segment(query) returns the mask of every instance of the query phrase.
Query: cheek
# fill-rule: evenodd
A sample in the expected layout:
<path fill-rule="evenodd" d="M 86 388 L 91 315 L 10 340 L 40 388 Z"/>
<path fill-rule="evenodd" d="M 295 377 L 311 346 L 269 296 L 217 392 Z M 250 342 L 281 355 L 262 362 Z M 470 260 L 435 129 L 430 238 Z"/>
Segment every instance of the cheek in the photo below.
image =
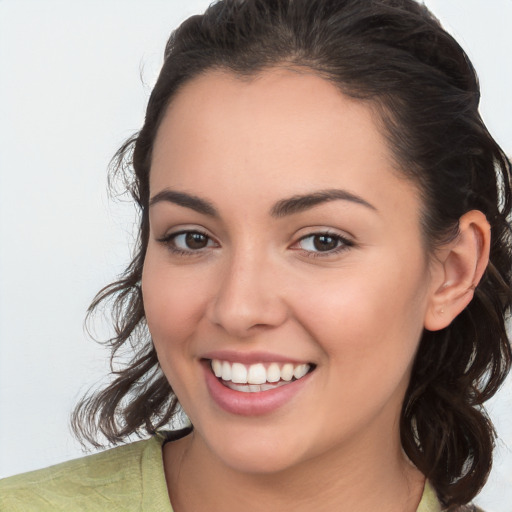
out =
<path fill-rule="evenodd" d="M 346 422 L 348 410 L 355 426 L 370 422 L 370 417 L 383 409 L 384 404 L 394 403 L 393 414 L 399 410 L 409 381 L 411 369 L 423 328 L 422 319 L 424 304 L 424 294 L 417 274 L 412 272 L 400 279 L 393 273 L 382 273 L 370 271 L 363 274 L 351 275 L 339 280 L 337 284 L 325 282 L 320 293 L 313 283 L 304 289 L 304 296 L 309 298 L 296 313 L 303 325 L 321 348 L 327 371 L 325 389 L 327 399 L 336 404 L 324 421 L 334 421 L 333 415 L 341 422 Z"/>
<path fill-rule="evenodd" d="M 200 380 L 197 365 L 192 365 L 194 350 L 194 334 L 204 310 L 204 302 L 201 298 L 205 295 L 200 285 L 204 280 L 187 277 L 187 272 L 173 268 L 160 254 L 155 254 L 148 248 L 142 276 L 142 290 L 146 320 L 157 354 L 161 368 L 184 409 L 188 412 L 197 384 Z"/>
<path fill-rule="evenodd" d="M 142 280 L 142 290 L 144 306 L 147 323 L 157 350 L 164 348 L 171 349 L 187 339 L 202 315 L 204 308 L 204 294 L 201 289 L 201 283 L 205 283 L 199 276 L 192 280 L 187 276 L 187 272 L 178 271 L 172 267 L 158 255 L 154 255 L 149 248 L 144 265 Z"/>
<path fill-rule="evenodd" d="M 384 257 L 379 259 L 379 264 L 365 266 L 364 272 L 346 268 L 337 276 L 331 276 L 319 285 L 318 281 L 303 281 L 301 287 L 302 295 L 308 299 L 297 304 L 296 314 L 322 347 L 325 353 L 332 359 L 336 359 L 353 369 L 369 366 L 372 361 L 401 360 L 401 367 L 409 365 L 414 356 L 423 328 L 423 320 L 425 311 L 427 275 L 423 270 L 423 266 L 413 261 L 408 265 L 397 266 L 394 258 L 388 258 L 388 263 Z"/>

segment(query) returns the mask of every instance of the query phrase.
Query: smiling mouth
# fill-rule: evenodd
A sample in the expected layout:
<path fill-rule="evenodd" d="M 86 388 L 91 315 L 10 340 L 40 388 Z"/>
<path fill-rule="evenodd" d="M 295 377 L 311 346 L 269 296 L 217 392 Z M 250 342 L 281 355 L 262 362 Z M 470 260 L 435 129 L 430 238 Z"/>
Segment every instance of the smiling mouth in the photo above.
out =
<path fill-rule="evenodd" d="M 276 362 L 268 363 L 258 363 L 250 365 L 242 364 L 244 363 L 224 361 L 213 358 L 210 362 L 211 369 L 214 374 L 222 384 L 232 390 L 249 393 L 254 393 L 271 390 L 289 384 L 302 378 L 313 370 L 315 366 L 312 364 L 296 364 L 288 363 L 280 364 Z"/>

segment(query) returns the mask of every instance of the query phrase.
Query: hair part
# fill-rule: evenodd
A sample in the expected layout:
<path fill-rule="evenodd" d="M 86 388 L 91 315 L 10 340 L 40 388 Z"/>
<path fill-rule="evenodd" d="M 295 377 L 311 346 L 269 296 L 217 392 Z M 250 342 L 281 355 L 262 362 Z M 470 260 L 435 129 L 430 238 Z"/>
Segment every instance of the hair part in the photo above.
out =
<path fill-rule="evenodd" d="M 133 259 L 119 280 L 100 291 L 89 309 L 89 315 L 102 305 L 110 305 L 115 325 L 115 336 L 108 341 L 113 363 L 122 347 L 131 346 L 134 358 L 120 370 L 113 371 L 114 381 L 105 389 L 84 399 L 73 413 L 73 428 L 82 438 L 98 446 L 98 433 L 111 443 L 120 443 L 132 434 L 145 435 L 167 424 L 176 412 L 179 403 L 162 373 L 146 326 L 140 285 L 149 231 L 149 179 L 153 145 L 163 116 L 176 93 L 195 77 L 217 68 L 244 78 L 251 77 L 270 67 L 285 66 L 307 69 L 332 82 L 342 93 L 375 106 L 400 173 L 417 184 L 423 201 L 422 224 L 427 247 L 432 250 L 457 232 L 459 218 L 472 209 L 483 211 L 491 226 L 492 240 L 490 262 L 470 304 L 446 329 L 423 333 L 402 410 L 400 428 L 402 444 L 408 457 L 430 480 L 446 508 L 468 503 L 482 487 L 490 470 L 495 433 L 482 405 L 497 391 L 509 371 L 512 357 L 505 324 L 512 304 L 512 240 L 509 219 L 512 203 L 510 161 L 488 132 L 478 112 L 480 93 L 476 73 L 464 51 L 422 4 L 409 0 L 227 0 L 212 4 L 203 15 L 190 17 L 172 34 L 165 49 L 164 64 L 148 103 L 144 127 L 118 150 L 112 162 L 112 177 L 121 177 L 139 208 L 140 231 Z"/>

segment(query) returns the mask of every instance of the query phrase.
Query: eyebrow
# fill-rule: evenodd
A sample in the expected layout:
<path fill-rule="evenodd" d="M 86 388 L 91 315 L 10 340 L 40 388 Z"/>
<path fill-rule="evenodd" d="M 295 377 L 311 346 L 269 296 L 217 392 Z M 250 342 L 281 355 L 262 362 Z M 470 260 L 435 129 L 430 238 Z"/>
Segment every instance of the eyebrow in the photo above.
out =
<path fill-rule="evenodd" d="M 296 214 L 314 207 L 320 204 L 337 200 L 349 201 L 366 207 L 377 212 L 377 208 L 359 196 L 342 189 L 328 189 L 308 194 L 300 195 L 296 195 L 290 198 L 278 201 L 271 210 L 272 217 L 283 217 L 289 215 Z"/>
<path fill-rule="evenodd" d="M 373 211 L 378 211 L 374 206 L 359 196 L 345 190 L 339 189 L 329 189 L 307 194 L 293 196 L 289 198 L 278 201 L 271 209 L 270 213 L 272 217 L 278 218 L 299 213 L 312 208 L 320 204 L 337 200 L 347 201 L 361 205 Z M 170 202 L 183 207 L 189 208 L 199 213 L 212 217 L 219 217 L 219 213 L 212 203 L 207 200 L 188 193 L 165 189 L 158 193 L 150 199 L 149 206 L 162 202 Z"/>
<path fill-rule="evenodd" d="M 209 201 L 187 193 L 165 189 L 153 196 L 149 203 L 150 207 L 160 202 L 170 202 L 183 207 L 189 208 L 201 214 L 213 217 L 219 217 L 218 211 Z"/>

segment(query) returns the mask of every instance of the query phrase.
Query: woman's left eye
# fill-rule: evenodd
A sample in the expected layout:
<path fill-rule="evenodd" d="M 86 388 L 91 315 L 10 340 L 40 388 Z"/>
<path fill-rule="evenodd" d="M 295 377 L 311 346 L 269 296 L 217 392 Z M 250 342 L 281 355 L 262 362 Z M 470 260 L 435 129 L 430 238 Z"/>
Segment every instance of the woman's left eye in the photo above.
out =
<path fill-rule="evenodd" d="M 309 253 L 314 253 L 315 255 L 324 255 L 321 253 L 325 253 L 325 256 L 345 250 L 354 245 L 353 242 L 339 235 L 328 233 L 315 233 L 302 237 L 297 243 L 297 247 Z"/>

